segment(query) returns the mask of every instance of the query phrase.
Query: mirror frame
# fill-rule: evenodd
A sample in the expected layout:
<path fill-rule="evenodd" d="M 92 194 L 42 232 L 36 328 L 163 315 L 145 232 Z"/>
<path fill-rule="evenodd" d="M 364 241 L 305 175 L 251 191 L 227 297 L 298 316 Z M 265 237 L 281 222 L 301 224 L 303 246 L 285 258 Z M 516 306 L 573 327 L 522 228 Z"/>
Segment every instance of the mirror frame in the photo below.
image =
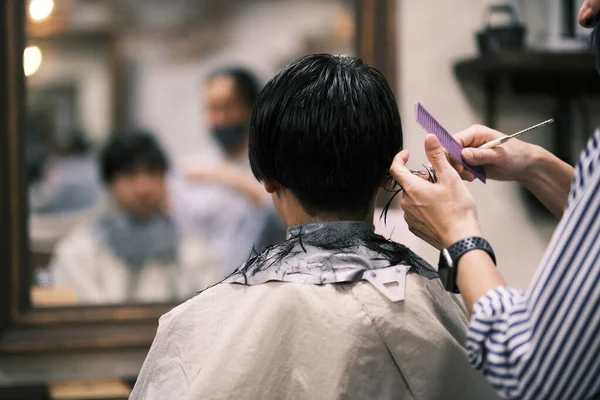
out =
<path fill-rule="evenodd" d="M 107 306 L 56 308 L 32 308 L 30 298 L 31 270 L 29 264 L 28 214 L 25 172 L 22 167 L 25 151 L 25 141 L 23 136 L 25 120 L 25 78 L 23 73 L 22 58 L 25 42 L 26 0 L 9 0 L 0 2 L 0 19 L 2 26 L 0 33 L 0 355 L 82 350 L 149 347 L 154 337 L 160 316 L 177 304 Z M 356 54 L 368 63 L 380 69 L 397 93 L 396 49 L 397 0 L 355 0 L 355 42 Z"/>

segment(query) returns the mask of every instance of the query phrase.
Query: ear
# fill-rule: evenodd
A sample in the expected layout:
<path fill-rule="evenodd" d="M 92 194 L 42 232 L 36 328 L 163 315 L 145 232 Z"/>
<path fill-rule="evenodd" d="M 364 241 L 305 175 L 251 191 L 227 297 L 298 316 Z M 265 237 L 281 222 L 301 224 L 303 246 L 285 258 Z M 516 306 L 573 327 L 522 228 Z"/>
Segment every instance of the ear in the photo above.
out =
<path fill-rule="evenodd" d="M 278 192 L 282 189 L 282 186 L 277 182 L 273 180 L 269 179 L 264 179 L 263 184 L 266 191 L 270 194 L 272 194 Z"/>

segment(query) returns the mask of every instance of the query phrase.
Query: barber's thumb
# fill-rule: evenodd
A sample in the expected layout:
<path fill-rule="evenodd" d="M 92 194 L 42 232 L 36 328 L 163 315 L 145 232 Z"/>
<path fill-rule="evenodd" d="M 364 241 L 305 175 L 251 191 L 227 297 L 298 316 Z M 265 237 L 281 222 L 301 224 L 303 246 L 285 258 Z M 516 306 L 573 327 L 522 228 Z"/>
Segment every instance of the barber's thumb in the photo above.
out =
<path fill-rule="evenodd" d="M 497 153 L 492 149 L 484 149 L 466 148 L 462 150 L 461 155 L 464 161 L 469 164 L 474 166 L 478 166 L 488 164 L 493 164 L 494 157 Z"/>
<path fill-rule="evenodd" d="M 409 154 L 407 150 L 403 150 L 397 154 L 394 158 L 390 167 L 390 173 L 394 176 L 407 172 L 411 173 L 406 166 L 409 158 Z"/>
<path fill-rule="evenodd" d="M 444 149 L 441 145 L 438 139 L 435 135 L 427 135 L 425 142 L 425 149 L 427 157 L 435 171 L 439 173 L 443 173 L 449 170 L 454 170 L 447 159 L 446 154 Z"/>
<path fill-rule="evenodd" d="M 404 166 L 408 161 L 410 156 L 408 150 L 403 150 L 399 153 L 396 156 L 399 162 L 400 160 L 403 164 Z M 393 160 L 396 161 L 396 158 Z"/>
<path fill-rule="evenodd" d="M 410 171 L 406 166 L 409 158 L 409 152 L 404 150 L 395 156 L 389 171 L 395 180 L 401 185 L 408 180 L 414 178 L 413 174 Z"/>

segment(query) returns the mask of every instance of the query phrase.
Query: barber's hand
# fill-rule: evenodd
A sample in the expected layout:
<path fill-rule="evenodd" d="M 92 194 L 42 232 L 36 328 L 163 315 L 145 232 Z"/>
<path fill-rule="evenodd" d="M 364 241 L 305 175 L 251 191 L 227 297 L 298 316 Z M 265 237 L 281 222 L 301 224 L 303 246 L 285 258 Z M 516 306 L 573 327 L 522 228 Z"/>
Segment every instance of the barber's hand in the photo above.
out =
<path fill-rule="evenodd" d="M 390 169 L 391 174 L 404 190 L 401 205 L 404 211 L 405 219 L 411 232 L 438 249 L 444 248 L 463 238 L 470 236 L 481 236 L 475 203 L 465 184 L 457 172 L 450 164 L 446 157 L 444 150 L 435 135 L 428 135 L 425 141 L 426 154 L 437 175 L 438 183 L 432 183 L 412 174 L 406 165 L 409 156 L 407 151 L 403 151 L 396 156 Z"/>
<path fill-rule="evenodd" d="M 223 162 L 215 167 L 215 166 L 199 168 L 194 168 L 187 171 L 185 175 L 188 180 L 195 181 L 216 182 L 226 184 L 230 184 L 232 180 L 238 178 L 238 177 L 251 178 L 249 174 L 234 164 L 229 162 Z"/>
<path fill-rule="evenodd" d="M 270 197 L 261 183 L 257 182 L 253 175 L 248 171 L 231 162 L 225 161 L 216 168 L 206 169 L 199 169 L 188 171 L 186 177 L 192 181 L 201 181 L 217 183 L 227 186 L 235 190 L 248 197 L 255 204 L 262 206 L 270 202 Z"/>
<path fill-rule="evenodd" d="M 213 180 L 216 175 L 214 170 L 210 169 L 199 168 L 197 169 L 191 169 L 185 172 L 185 176 L 187 180 L 194 181 L 208 181 Z"/>
<path fill-rule="evenodd" d="M 505 143 L 492 149 L 476 149 L 482 144 L 506 135 L 482 125 L 474 125 L 469 128 L 455 135 L 454 138 L 465 148 L 461 154 L 465 162 L 473 166 L 484 166 L 489 179 L 504 181 L 521 181 L 525 179 L 533 162 L 534 155 L 542 149 L 537 146 L 515 139 L 511 139 Z M 474 175 L 468 171 L 457 161 L 449 157 L 451 164 L 459 173 L 463 179 L 470 181 L 475 179 Z"/>

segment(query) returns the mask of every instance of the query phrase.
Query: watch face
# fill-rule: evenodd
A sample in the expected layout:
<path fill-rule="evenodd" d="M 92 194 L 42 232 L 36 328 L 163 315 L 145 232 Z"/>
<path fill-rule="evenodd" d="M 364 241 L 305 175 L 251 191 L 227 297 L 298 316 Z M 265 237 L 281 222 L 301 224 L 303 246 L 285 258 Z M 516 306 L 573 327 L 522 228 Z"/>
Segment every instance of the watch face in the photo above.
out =
<path fill-rule="evenodd" d="M 451 273 L 451 269 L 453 266 L 453 262 L 447 249 L 442 249 L 438 266 L 438 273 L 442 282 L 445 287 L 448 287 L 450 277 Z"/>
<path fill-rule="evenodd" d="M 441 258 L 443 258 L 444 262 L 446 267 L 451 268 L 453 267 L 453 261 L 447 249 L 443 249 L 441 253 Z"/>
<path fill-rule="evenodd" d="M 438 273 L 441 281 L 444 285 L 445 286 L 448 281 L 449 275 L 449 269 L 446 267 L 442 267 L 440 266 L 438 270 Z"/>

